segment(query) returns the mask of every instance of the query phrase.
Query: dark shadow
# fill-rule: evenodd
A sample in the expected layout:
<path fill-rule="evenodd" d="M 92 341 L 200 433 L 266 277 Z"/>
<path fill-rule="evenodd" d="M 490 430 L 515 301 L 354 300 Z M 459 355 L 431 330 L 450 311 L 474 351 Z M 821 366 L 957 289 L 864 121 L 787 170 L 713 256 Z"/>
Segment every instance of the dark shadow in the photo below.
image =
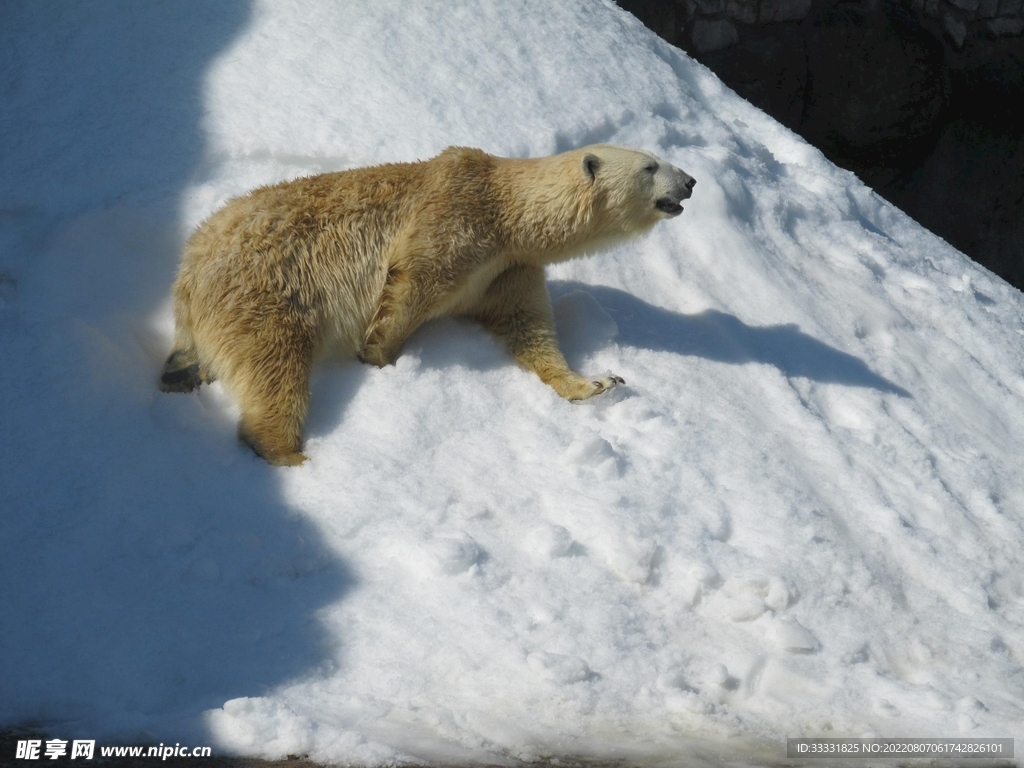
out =
<path fill-rule="evenodd" d="M 250 20 L 249 2 L 230 0 L 206 3 L 111 1 L 80 3 L 27 1 L 0 4 L 0 117 L 5 145 L 0 155 L 0 354 L 5 363 L 0 382 L 0 584 L 0 726 L 35 725 L 60 738 L 92 738 L 112 732 L 150 742 L 194 739 L 203 727 L 202 712 L 235 698 L 260 695 L 338 657 L 316 615 L 352 587 L 352 573 L 325 543 L 317 527 L 291 509 L 281 490 L 282 470 L 271 468 L 235 441 L 235 428 L 209 394 L 164 395 L 155 386 L 168 339 L 153 340 L 147 323 L 169 291 L 180 252 L 177 202 L 203 160 L 204 77 L 213 59 L 230 45 Z"/>
<path fill-rule="evenodd" d="M 576 290 L 589 293 L 618 324 L 617 342 L 636 347 L 704 358 L 732 364 L 761 363 L 773 365 L 788 377 L 803 377 L 820 382 L 870 388 L 904 397 L 911 397 L 907 391 L 874 372 L 859 358 L 833 348 L 804 333 L 794 324 L 760 327 L 749 326 L 730 314 L 714 310 L 688 315 L 673 312 L 650 304 L 622 290 L 570 281 L 550 281 L 549 286 L 553 299 Z"/>
<path fill-rule="evenodd" d="M 222 0 L 216 3 L 138 2 L 131 0 L 103 0 L 91 3 L 69 3 L 58 0 L 17 0 L 0 4 L 0 74 L 4 95 L 0 108 L 6 143 L 2 162 L 5 174 L 18 181 L 17 189 L 3 189 L 0 205 L 5 209 L 26 207 L 68 213 L 119 200 L 161 197 L 190 177 L 205 151 L 202 127 L 204 76 L 212 60 L 229 45 L 250 19 L 249 0 Z"/>

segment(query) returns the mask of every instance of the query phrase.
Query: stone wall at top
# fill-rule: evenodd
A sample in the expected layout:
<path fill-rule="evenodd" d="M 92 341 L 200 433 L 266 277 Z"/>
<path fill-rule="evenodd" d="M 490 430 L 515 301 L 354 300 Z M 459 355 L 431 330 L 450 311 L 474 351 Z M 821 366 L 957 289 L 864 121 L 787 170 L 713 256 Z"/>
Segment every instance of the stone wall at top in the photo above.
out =
<path fill-rule="evenodd" d="M 762 24 L 803 21 L 812 10 L 812 0 L 679 0 L 679 3 L 663 3 L 678 6 L 678 28 L 699 53 L 719 50 L 740 41 L 736 24 Z M 918 17 L 920 23 L 942 41 L 957 49 L 962 49 L 970 34 L 987 40 L 1024 34 L 1024 0 L 902 0 L 908 11 Z"/>
<path fill-rule="evenodd" d="M 1019 288 L 1024 287 L 1024 121 L 1016 115 L 1024 110 L 1024 0 L 618 0 L 619 5 L 638 16 L 649 28 L 711 68 L 729 87 L 822 149 L 837 164 L 851 169 L 881 194 L 948 241 Z"/>

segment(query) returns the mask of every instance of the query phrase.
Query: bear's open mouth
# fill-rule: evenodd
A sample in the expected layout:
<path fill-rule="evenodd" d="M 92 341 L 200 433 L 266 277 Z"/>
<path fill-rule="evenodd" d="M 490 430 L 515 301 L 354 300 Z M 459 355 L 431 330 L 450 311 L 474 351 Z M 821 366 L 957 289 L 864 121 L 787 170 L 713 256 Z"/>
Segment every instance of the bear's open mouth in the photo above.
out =
<path fill-rule="evenodd" d="M 660 210 L 670 216 L 678 216 L 684 209 L 678 202 L 666 197 L 664 197 L 657 200 L 655 206 Z"/>

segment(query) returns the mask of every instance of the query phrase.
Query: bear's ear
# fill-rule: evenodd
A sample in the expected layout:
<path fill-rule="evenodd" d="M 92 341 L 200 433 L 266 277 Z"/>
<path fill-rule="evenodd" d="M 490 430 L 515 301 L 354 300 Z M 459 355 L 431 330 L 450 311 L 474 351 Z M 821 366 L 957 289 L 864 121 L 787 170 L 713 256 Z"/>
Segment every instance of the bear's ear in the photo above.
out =
<path fill-rule="evenodd" d="M 584 157 L 582 163 L 582 167 L 586 175 L 592 180 L 596 179 L 596 174 L 601 165 L 601 161 L 596 155 L 588 153 Z"/>

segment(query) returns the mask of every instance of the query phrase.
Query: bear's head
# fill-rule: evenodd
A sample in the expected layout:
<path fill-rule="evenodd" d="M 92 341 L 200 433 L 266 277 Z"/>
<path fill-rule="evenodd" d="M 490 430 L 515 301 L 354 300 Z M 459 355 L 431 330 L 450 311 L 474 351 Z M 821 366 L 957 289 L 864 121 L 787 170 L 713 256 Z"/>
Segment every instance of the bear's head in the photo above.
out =
<path fill-rule="evenodd" d="M 661 220 L 678 216 L 683 210 L 681 202 L 689 198 L 696 183 L 695 179 L 680 169 L 648 152 L 619 146 L 602 144 L 585 147 L 576 151 L 579 161 L 578 171 L 581 175 L 584 183 L 592 188 L 593 212 L 604 228 L 624 234 L 641 233 Z"/>

